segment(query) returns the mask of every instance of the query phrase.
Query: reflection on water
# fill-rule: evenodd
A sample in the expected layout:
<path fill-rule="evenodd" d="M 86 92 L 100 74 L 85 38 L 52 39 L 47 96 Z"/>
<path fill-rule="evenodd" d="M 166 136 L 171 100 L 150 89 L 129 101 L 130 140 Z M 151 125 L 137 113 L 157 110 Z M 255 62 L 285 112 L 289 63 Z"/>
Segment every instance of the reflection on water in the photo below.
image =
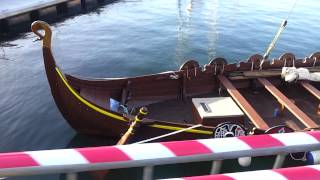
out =
<path fill-rule="evenodd" d="M 218 39 L 218 24 L 219 12 L 218 14 L 219 8 L 219 2 L 218 0 L 214 0 L 210 6 L 210 14 L 207 18 L 208 29 L 209 29 L 207 33 L 208 43 L 208 62 L 214 58 L 215 56 L 216 58 L 216 46 Z"/>
<path fill-rule="evenodd" d="M 17 44 L 12 44 L 3 42 L 1 43 L 0 44 L 0 60 L 10 60 L 8 56 L 6 54 L 5 47 L 14 47 L 19 48 Z"/>
<path fill-rule="evenodd" d="M 183 3 L 182 0 L 178 0 L 178 6 L 177 4 L 178 10 L 178 29 L 177 36 L 176 55 L 176 65 L 178 66 L 182 64 L 187 58 L 185 57 L 186 53 L 184 53 L 188 51 L 188 37 L 190 33 L 190 21 L 192 13 L 192 7 L 194 2 L 191 0 L 188 2 L 190 3 Z"/>
<path fill-rule="evenodd" d="M 0 47 L 0 60 L 9 60 L 6 55 L 5 51 L 3 47 Z"/>

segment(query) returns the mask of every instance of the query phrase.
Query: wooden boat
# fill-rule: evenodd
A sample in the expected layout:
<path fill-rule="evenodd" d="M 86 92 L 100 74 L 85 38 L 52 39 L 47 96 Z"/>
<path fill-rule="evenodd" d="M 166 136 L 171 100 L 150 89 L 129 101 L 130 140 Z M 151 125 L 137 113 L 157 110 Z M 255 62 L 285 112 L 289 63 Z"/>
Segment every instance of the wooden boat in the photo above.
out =
<path fill-rule="evenodd" d="M 51 48 L 51 39 L 52 33 L 48 23 L 37 21 L 32 24 L 32 31 L 43 40 L 43 54 L 46 73 L 53 97 L 58 108 L 71 127 L 80 133 L 108 136 L 119 136 L 128 130 L 130 120 L 135 118 L 140 107 L 147 107 L 148 113 L 140 124 L 136 137 L 141 139 L 153 137 L 191 127 L 197 124 L 203 124 L 195 128 L 191 128 L 162 140 L 172 140 L 232 136 L 242 135 L 250 131 L 254 134 L 286 132 L 317 128 L 320 121 L 318 113 L 320 95 L 319 84 L 308 82 L 285 83 L 281 78 L 281 68 L 285 66 L 307 67 L 311 71 L 317 71 L 320 63 L 320 52 L 315 53 L 304 59 L 296 59 L 292 53 L 286 53 L 279 58 L 261 63 L 262 55 L 255 54 L 243 62 L 229 64 L 224 58 L 216 58 L 202 68 L 196 60 L 190 60 L 183 64 L 179 70 L 135 77 L 111 79 L 93 79 L 77 77 L 68 74 L 64 74 L 56 64 Z M 222 100 L 219 106 L 212 109 L 204 102 L 213 100 L 217 101 L 219 97 L 232 97 Z M 208 116 L 204 113 L 226 111 L 224 115 Z M 242 114 L 236 114 L 237 108 L 241 109 Z M 45 34 L 41 34 L 39 30 L 44 30 Z M 119 107 L 127 107 L 121 111 Z M 201 114 L 200 109 L 206 112 Z M 234 102 L 236 108 L 232 107 Z"/>

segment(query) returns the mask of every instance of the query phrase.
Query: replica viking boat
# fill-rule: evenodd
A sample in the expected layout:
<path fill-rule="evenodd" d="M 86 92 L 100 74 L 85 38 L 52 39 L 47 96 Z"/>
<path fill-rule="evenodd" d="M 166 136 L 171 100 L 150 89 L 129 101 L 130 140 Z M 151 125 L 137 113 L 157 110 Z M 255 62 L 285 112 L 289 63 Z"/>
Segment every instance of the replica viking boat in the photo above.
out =
<path fill-rule="evenodd" d="M 52 33 L 48 24 L 41 21 L 37 21 L 32 24 L 32 31 L 43 40 L 43 54 L 46 73 L 53 97 L 58 108 L 71 127 L 80 133 L 108 136 L 120 136 L 134 125 L 140 124 L 134 136 L 145 138 L 149 138 L 178 131 L 180 132 L 161 140 L 197 139 L 201 138 L 238 136 L 249 134 L 276 133 L 307 130 L 318 128 L 320 121 L 319 112 L 319 101 L 320 97 L 319 84 L 309 80 L 320 80 L 318 74 L 320 62 L 320 53 L 315 53 L 304 59 L 296 59 L 292 53 L 287 53 L 272 61 L 264 60 L 261 55 L 254 55 L 244 62 L 229 64 L 224 58 L 216 58 L 202 68 L 194 59 L 183 64 L 179 70 L 135 77 L 111 79 L 93 79 L 76 77 L 68 74 L 64 74 L 56 64 L 51 49 L 51 39 Z M 40 30 L 44 30 L 44 34 L 40 34 Z"/>

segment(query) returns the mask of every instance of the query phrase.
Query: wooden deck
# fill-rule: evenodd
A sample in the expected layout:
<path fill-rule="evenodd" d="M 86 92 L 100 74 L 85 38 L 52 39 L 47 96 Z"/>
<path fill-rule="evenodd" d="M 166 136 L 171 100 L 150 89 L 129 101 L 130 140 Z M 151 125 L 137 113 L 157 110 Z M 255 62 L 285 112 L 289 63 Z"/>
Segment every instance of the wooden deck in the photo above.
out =
<path fill-rule="evenodd" d="M 280 103 L 284 105 L 292 114 L 296 116 L 297 119 L 307 127 L 310 128 L 314 128 L 319 126 L 307 115 L 301 110 L 291 101 L 280 91 L 271 83 L 266 79 L 264 78 L 257 78 L 257 79 Z"/>
<path fill-rule="evenodd" d="M 265 129 L 265 130 L 270 128 L 263 119 L 256 111 L 241 94 L 232 84 L 227 78 L 223 76 L 220 76 L 218 77 L 223 86 L 227 89 L 228 92 L 231 96 L 252 122 L 256 127 L 261 129 Z"/>
<path fill-rule="evenodd" d="M 300 83 L 302 87 L 303 87 L 315 97 L 320 100 L 320 91 L 308 82 L 306 81 L 301 81 Z"/>

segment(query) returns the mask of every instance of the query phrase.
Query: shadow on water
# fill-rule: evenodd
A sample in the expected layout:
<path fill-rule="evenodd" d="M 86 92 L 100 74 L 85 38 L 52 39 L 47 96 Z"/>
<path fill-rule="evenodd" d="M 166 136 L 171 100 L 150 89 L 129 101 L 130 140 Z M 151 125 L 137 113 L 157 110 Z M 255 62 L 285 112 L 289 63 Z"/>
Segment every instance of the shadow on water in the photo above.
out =
<path fill-rule="evenodd" d="M 105 7 L 104 6 L 119 2 L 119 0 L 97 0 L 97 2 L 92 1 L 88 1 L 85 7 L 81 7 L 81 5 L 70 8 L 69 8 L 64 12 L 60 14 L 55 14 L 49 13 L 49 14 L 38 17 L 37 20 L 42 20 L 48 22 L 48 23 L 53 25 L 56 23 L 60 23 L 66 20 L 67 19 L 73 18 L 80 15 L 94 13 L 99 15 L 101 12 L 101 8 Z M 0 43 L 6 41 L 8 41 L 23 38 L 25 32 L 30 32 L 30 26 L 33 21 L 31 20 L 30 22 L 24 21 L 14 25 L 10 28 L 9 32 L 0 32 Z M 121 1 L 124 2 L 128 2 L 126 1 Z"/>

